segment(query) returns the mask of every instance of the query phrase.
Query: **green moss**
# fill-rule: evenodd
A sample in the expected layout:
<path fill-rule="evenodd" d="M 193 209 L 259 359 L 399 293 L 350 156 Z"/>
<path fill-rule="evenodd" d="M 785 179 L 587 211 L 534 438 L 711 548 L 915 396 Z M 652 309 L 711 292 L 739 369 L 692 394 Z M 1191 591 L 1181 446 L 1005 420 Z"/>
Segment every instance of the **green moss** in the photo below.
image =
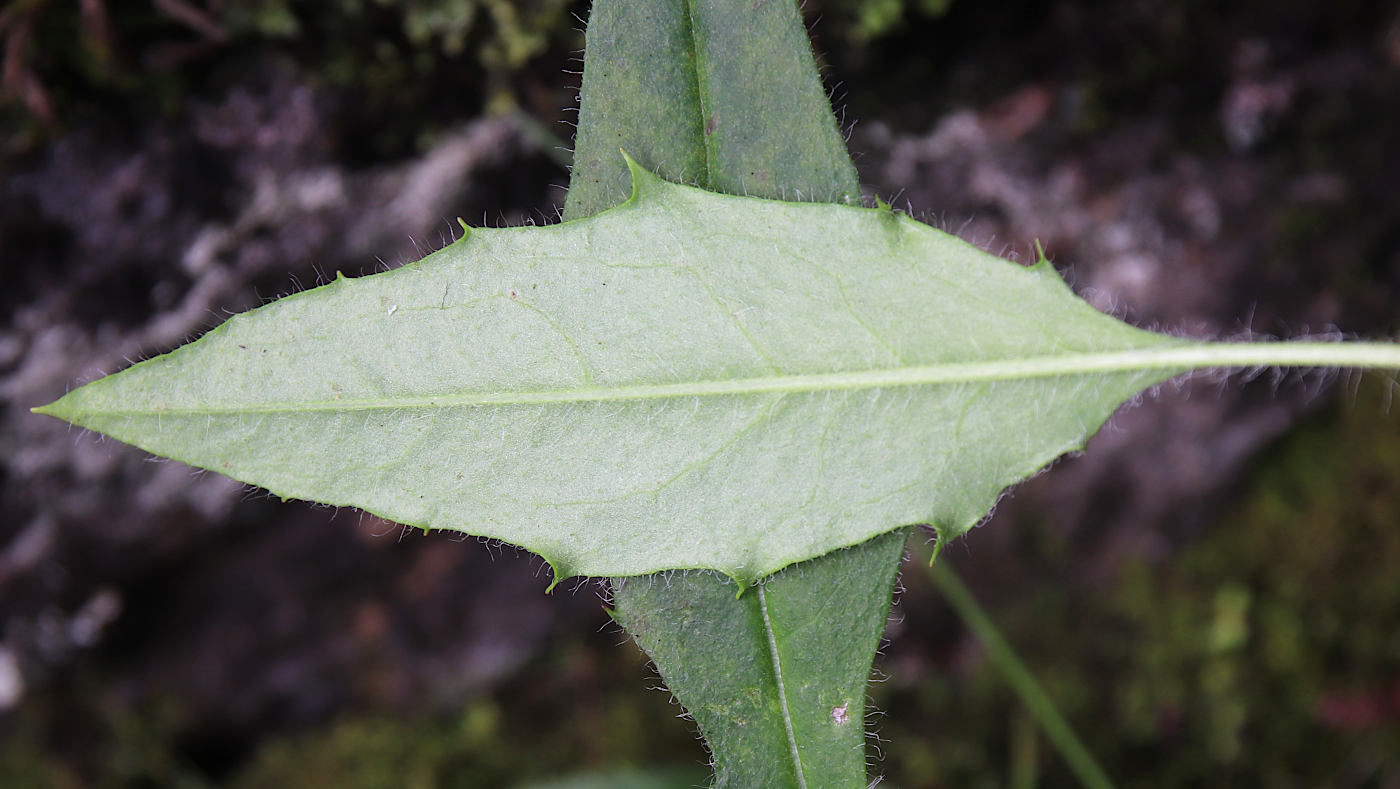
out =
<path fill-rule="evenodd" d="M 625 776 L 633 787 L 692 786 L 697 779 L 697 770 L 642 770 L 639 766 L 658 757 L 646 751 L 647 742 L 655 740 L 630 725 L 585 730 L 572 728 L 566 713 L 554 720 L 538 720 L 527 731 L 508 721 L 509 713 L 491 701 L 472 704 L 455 716 L 436 718 L 425 716 L 402 719 L 378 714 L 347 718 L 325 729 L 272 741 L 232 785 L 238 789 L 269 789 L 290 786 L 333 786 L 342 789 L 377 789 L 390 786 L 406 789 L 433 789 L 437 787 L 506 787 L 538 782 L 542 786 L 592 786 L 599 775 L 574 774 L 579 765 L 626 765 L 612 777 Z M 641 713 L 618 710 L 616 700 L 608 699 L 603 717 L 609 723 L 639 719 Z"/>
<path fill-rule="evenodd" d="M 1389 383 L 1372 375 L 1351 395 L 1315 416 L 1259 458 L 1242 497 L 1205 536 L 1165 562 L 1129 561 L 1107 582 L 1074 586 L 1063 583 L 1074 563 L 1053 564 L 1054 540 L 1027 540 L 1032 552 L 1004 572 L 1017 579 L 1014 596 L 993 607 L 997 623 L 1111 776 L 1125 786 L 1331 785 L 1339 775 L 1367 776 L 1381 784 L 1400 777 L 1400 672 L 1400 582 L 1400 485 L 1400 425 L 1388 412 Z M 992 665 L 971 654 L 953 663 L 953 674 L 935 673 L 915 690 L 874 689 L 890 712 L 882 735 L 893 743 L 884 770 L 893 786 L 972 785 L 979 781 L 1006 782 L 1014 748 L 1007 731 L 1018 704 Z M 1044 742 L 1039 749 L 1042 785 L 1072 785 L 1074 781 Z"/>
<path fill-rule="evenodd" d="M 22 789 L 76 789 L 82 785 L 77 776 L 57 760 L 50 757 L 27 734 L 23 736 L 10 736 L 0 742 L 0 786 Z"/>
<path fill-rule="evenodd" d="M 1347 704 L 1384 706 L 1400 662 L 1393 626 L 1400 618 L 1400 586 L 1393 581 L 1400 562 L 1400 536 L 1395 531 L 1400 501 L 1389 482 L 1400 478 L 1400 429 L 1384 414 L 1382 382 L 1368 380 L 1357 400 L 1321 416 L 1269 452 L 1250 481 L 1250 494 L 1204 539 L 1165 567 L 1128 569 L 1122 583 L 1134 591 L 1118 615 L 1137 632 L 1136 645 L 1122 666 L 1131 701 L 1112 713 L 1130 720 L 1145 749 L 1169 734 L 1186 758 L 1174 759 L 1152 785 L 1176 785 L 1236 779 L 1268 783 L 1268 776 L 1306 783 L 1325 782 L 1338 771 L 1362 767 L 1355 761 L 1368 742 L 1400 743 L 1400 715 L 1380 715 L 1343 722 L 1338 711 Z M 1400 758 L 1380 761 L 1381 770 L 1400 771 Z"/>
<path fill-rule="evenodd" d="M 633 647 L 570 640 L 558 645 L 537 665 L 460 710 L 399 716 L 373 711 L 351 714 L 326 727 L 271 739 L 240 775 L 227 785 L 240 789 L 295 786 L 333 786 L 342 789 L 377 789 L 381 787 L 453 787 L 459 789 L 511 787 L 568 780 L 583 788 L 599 774 L 627 777 L 637 787 L 694 786 L 709 773 L 691 768 L 704 763 L 703 751 L 684 722 L 658 726 L 658 721 L 673 721 L 678 711 L 666 694 L 645 690 L 636 679 L 646 671 L 643 658 Z M 653 768 L 659 764 L 682 765 L 681 771 Z"/>
<path fill-rule="evenodd" d="M 899 33 L 911 22 L 920 18 L 933 19 L 943 16 L 951 9 L 954 0 L 824 0 L 820 7 L 824 27 L 832 31 L 836 37 L 844 39 L 848 45 L 862 47 L 887 36 Z"/>

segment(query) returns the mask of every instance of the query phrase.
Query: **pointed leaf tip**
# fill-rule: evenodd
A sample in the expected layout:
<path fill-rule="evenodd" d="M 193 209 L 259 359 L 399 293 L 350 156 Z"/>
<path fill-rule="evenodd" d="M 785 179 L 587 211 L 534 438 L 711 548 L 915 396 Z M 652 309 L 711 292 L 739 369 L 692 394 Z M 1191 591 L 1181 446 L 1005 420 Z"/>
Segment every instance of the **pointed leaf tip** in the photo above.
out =
<path fill-rule="evenodd" d="M 46 404 L 29 408 L 30 412 L 36 414 L 55 418 L 70 422 L 73 422 L 68 417 L 69 411 L 64 405 L 64 401 L 68 398 L 68 393 Z"/>

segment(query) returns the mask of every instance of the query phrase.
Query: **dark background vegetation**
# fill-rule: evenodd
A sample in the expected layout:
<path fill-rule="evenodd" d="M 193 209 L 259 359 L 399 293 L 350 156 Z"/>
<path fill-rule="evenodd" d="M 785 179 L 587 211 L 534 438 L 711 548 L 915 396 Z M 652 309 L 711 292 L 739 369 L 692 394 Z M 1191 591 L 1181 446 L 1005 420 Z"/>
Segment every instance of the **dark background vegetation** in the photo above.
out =
<path fill-rule="evenodd" d="M 367 273 L 410 260 L 448 239 L 457 216 L 485 224 L 553 221 L 561 202 L 586 3 L 561 0 L 151 0 L 12 0 L 0 10 L 0 394 L 0 787 L 520 786 L 590 771 L 614 771 L 596 785 L 689 785 L 704 781 L 704 751 L 638 651 L 605 617 L 596 582 L 544 596 L 546 571 L 535 557 L 442 534 L 423 535 L 356 513 L 285 503 L 27 413 L 71 386 L 173 346 L 239 311 L 335 275 Z M 1201 336 L 1395 335 L 1400 265 L 1400 8 L 1386 2 L 809 0 L 805 8 L 853 153 L 871 192 L 995 251 L 1025 259 L 1035 238 L 1091 301 L 1140 324 Z M 945 551 L 1112 776 L 1137 786 L 1400 786 L 1400 438 L 1387 378 L 1262 373 L 1173 384 L 1120 414 L 1088 451 L 1018 488 L 987 525 Z M 1074 785 L 978 644 L 939 599 L 917 558 L 908 563 L 873 690 L 873 768 L 895 787 Z"/>

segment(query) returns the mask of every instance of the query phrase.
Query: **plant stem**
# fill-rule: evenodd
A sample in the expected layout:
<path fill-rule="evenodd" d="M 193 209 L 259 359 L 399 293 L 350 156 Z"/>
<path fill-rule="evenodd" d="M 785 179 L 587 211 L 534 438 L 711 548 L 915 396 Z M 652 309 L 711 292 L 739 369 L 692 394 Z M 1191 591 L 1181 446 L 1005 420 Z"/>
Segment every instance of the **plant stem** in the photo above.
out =
<path fill-rule="evenodd" d="M 969 591 L 946 562 L 929 566 L 929 575 L 964 623 L 984 645 L 990 657 L 1083 785 L 1091 789 L 1112 789 L 1112 783 L 1013 650 Z"/>
<path fill-rule="evenodd" d="M 1099 371 L 1180 367 L 1192 369 L 1219 368 L 1291 367 L 1400 369 L 1400 344 L 1393 342 L 1342 342 L 1302 340 L 1285 342 L 1218 343 L 1197 343 L 1174 347 L 1099 354 L 1086 354 L 1079 357 L 1082 371 Z"/>

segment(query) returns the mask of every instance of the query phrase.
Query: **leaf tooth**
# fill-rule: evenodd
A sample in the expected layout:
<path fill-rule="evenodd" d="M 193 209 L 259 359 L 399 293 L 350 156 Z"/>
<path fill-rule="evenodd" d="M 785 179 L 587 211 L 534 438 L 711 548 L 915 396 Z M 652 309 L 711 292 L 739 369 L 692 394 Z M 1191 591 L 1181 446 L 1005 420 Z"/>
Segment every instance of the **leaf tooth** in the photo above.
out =
<path fill-rule="evenodd" d="M 545 590 L 545 594 L 551 594 L 555 588 L 564 580 L 578 575 L 567 562 L 562 559 L 548 555 L 544 553 L 540 553 L 541 558 L 546 562 L 550 569 L 553 578 Z"/>
<path fill-rule="evenodd" d="M 935 545 L 932 558 L 936 560 L 941 551 L 947 544 L 970 531 L 973 526 L 969 525 L 960 528 L 955 525 L 947 523 L 935 523 L 930 525 L 935 533 Z"/>
<path fill-rule="evenodd" d="M 657 191 L 673 185 L 654 173 L 635 159 L 624 149 L 619 149 L 627 164 L 631 180 L 632 192 L 628 199 L 623 205 L 634 205 L 648 199 Z"/>
<path fill-rule="evenodd" d="M 1036 239 L 1034 243 L 1036 254 L 1036 261 L 1031 268 L 1037 268 L 1043 266 L 1051 266 L 1046 255 L 1044 248 L 1040 239 Z"/>
<path fill-rule="evenodd" d="M 724 575 L 730 579 L 736 586 L 735 599 L 741 599 L 749 589 L 758 585 L 761 579 L 753 578 L 745 574 L 735 574 L 725 571 Z"/>

